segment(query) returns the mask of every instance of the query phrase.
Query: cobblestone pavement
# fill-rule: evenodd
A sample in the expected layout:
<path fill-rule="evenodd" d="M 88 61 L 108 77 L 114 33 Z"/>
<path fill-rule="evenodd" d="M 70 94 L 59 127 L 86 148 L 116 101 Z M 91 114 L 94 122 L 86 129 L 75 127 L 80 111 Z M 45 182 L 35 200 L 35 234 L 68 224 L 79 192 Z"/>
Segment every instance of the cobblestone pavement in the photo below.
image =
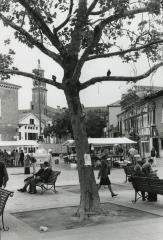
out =
<path fill-rule="evenodd" d="M 59 194 L 55 194 L 51 192 L 47 192 L 44 194 L 31 195 L 27 193 L 21 193 L 16 190 L 21 187 L 24 179 L 27 176 L 23 174 L 23 168 L 8 168 L 10 180 L 7 185 L 7 189 L 14 191 L 14 197 L 9 199 L 5 211 L 5 223 L 10 226 L 10 230 L 7 232 L 2 232 L 1 240 L 19 240 L 26 239 L 31 240 L 35 239 L 42 240 L 49 240 L 53 239 L 60 240 L 74 239 L 99 240 L 99 238 L 117 240 L 122 239 L 129 240 L 129 239 L 136 240 L 140 239 L 147 240 L 162 240 L 163 232 L 162 224 L 163 220 L 163 196 L 159 196 L 157 203 L 152 203 L 139 201 L 135 204 L 131 203 L 134 198 L 134 192 L 129 183 L 124 183 L 125 177 L 123 169 L 112 169 L 110 178 L 113 184 L 113 188 L 115 187 L 117 193 L 119 194 L 117 198 L 111 198 L 109 191 L 106 189 L 102 189 L 99 191 L 101 202 L 108 202 L 128 207 L 155 214 L 160 217 L 150 219 L 133 221 L 135 222 L 125 222 L 109 225 L 98 225 L 94 227 L 86 227 L 78 229 L 66 230 L 56 232 L 54 238 L 54 233 L 40 233 L 21 221 L 14 217 L 11 213 L 34 210 L 63 207 L 66 206 L 77 206 L 79 203 L 79 194 L 74 193 L 71 191 L 67 191 L 65 186 L 75 185 L 79 185 L 77 170 L 71 169 L 69 165 L 65 165 L 62 163 L 53 167 L 57 170 L 61 170 L 61 174 L 58 178 L 56 186 Z M 158 174 L 160 178 L 163 178 L 163 159 L 159 159 L 157 163 Z M 97 171 L 94 172 L 97 179 Z M 116 187 L 118 183 L 118 189 Z"/>

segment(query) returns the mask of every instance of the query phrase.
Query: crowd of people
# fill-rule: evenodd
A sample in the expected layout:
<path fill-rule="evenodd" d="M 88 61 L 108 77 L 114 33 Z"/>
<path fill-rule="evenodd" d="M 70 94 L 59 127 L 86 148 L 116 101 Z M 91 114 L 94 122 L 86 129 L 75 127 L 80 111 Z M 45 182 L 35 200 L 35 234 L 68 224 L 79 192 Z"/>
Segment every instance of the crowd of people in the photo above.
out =
<path fill-rule="evenodd" d="M 10 165 L 15 166 L 19 166 L 23 167 L 24 165 L 24 155 L 25 157 L 23 150 L 18 151 L 17 149 L 13 149 L 10 153 L 5 150 L 7 149 L 2 150 L 1 148 L 0 151 L 0 161 L 4 163 L 7 167 L 9 163 Z"/>

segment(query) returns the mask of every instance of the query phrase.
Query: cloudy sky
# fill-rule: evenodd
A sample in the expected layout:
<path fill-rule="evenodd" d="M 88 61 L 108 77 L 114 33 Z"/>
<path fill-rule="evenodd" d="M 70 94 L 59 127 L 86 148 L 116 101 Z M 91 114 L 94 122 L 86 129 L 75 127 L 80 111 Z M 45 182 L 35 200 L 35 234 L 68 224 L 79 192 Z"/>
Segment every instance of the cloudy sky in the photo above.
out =
<path fill-rule="evenodd" d="M 0 24 L 1 33 L 0 36 L 0 45 L 5 38 L 11 37 L 12 40 L 11 47 L 15 49 L 16 53 L 15 60 L 15 65 L 21 70 L 26 71 L 31 73 L 33 69 L 37 67 L 37 62 L 39 58 L 41 62 L 41 66 L 45 71 L 45 77 L 49 78 L 53 75 L 57 75 L 57 81 L 61 81 L 63 74 L 62 70 L 59 65 L 58 65 L 46 56 L 36 49 L 29 49 L 24 45 L 18 42 L 12 38 L 12 32 L 9 28 L 5 28 Z M 136 72 L 135 67 L 131 64 L 126 64 L 122 63 L 120 59 L 114 58 L 115 59 L 103 60 L 103 59 L 91 61 L 84 65 L 81 77 L 81 82 L 85 81 L 93 77 L 98 76 L 104 76 L 109 68 L 112 75 L 117 76 L 133 76 L 136 74 L 141 74 L 145 72 L 149 67 L 148 61 L 142 58 L 136 65 Z M 104 83 L 98 83 L 81 92 L 81 102 L 86 106 L 105 106 L 114 102 L 121 98 L 121 94 L 125 92 L 125 90 L 131 86 L 131 84 L 127 84 L 123 82 L 106 82 Z M 10 81 L 23 87 L 19 91 L 19 109 L 29 108 L 32 95 L 32 80 L 27 78 L 18 76 L 13 76 Z M 54 107 L 60 106 L 63 107 L 67 106 L 65 97 L 62 91 L 55 88 L 55 87 L 47 85 L 48 93 L 48 105 Z M 163 86 L 163 68 L 161 68 L 151 77 L 145 80 L 140 80 L 139 85 Z"/>

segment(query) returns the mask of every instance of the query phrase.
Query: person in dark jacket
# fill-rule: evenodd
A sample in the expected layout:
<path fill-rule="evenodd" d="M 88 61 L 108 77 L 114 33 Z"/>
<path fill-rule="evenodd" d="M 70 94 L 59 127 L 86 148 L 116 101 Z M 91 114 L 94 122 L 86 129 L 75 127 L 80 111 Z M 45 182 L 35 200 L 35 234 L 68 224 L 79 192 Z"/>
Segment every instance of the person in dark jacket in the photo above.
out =
<path fill-rule="evenodd" d="M 40 168 L 33 176 L 28 177 L 24 180 L 25 184 L 24 184 L 23 188 L 18 189 L 19 192 L 26 192 L 27 191 L 27 187 L 29 186 L 31 182 L 34 178 L 42 175 L 44 171 L 44 164 L 43 166 L 41 163 Z"/>
<path fill-rule="evenodd" d="M 150 158 L 147 163 L 143 164 L 142 169 L 143 172 L 146 177 L 151 178 L 158 178 L 157 174 L 157 170 L 153 170 L 152 165 L 154 161 L 154 160 Z M 149 191 L 148 196 L 148 201 L 157 201 L 157 194 L 153 193 L 150 193 Z"/>
<path fill-rule="evenodd" d="M 98 191 L 102 185 L 107 185 L 110 192 L 111 192 L 111 196 L 114 197 L 118 195 L 119 194 L 115 194 L 112 189 L 110 180 L 108 176 L 109 173 L 110 175 L 110 169 L 107 159 L 107 155 L 104 155 L 102 158 L 101 162 L 101 166 L 99 171 L 98 178 L 100 178 L 100 182 L 98 187 Z"/>
<path fill-rule="evenodd" d="M 6 184 L 9 179 L 6 167 L 4 163 L 2 162 L 0 162 L 0 187 L 4 187 L 5 189 L 6 185 Z"/>
<path fill-rule="evenodd" d="M 33 194 L 37 193 L 36 188 L 36 184 L 39 182 L 44 182 L 44 183 L 48 182 L 49 179 L 52 173 L 52 170 L 50 166 L 49 168 L 49 164 L 46 160 L 46 162 L 44 162 L 44 170 L 40 176 L 36 176 L 35 178 L 30 181 L 30 191 L 29 193 Z"/>
<path fill-rule="evenodd" d="M 19 166 L 22 166 L 23 168 L 24 164 L 24 154 L 23 150 L 21 150 L 19 158 Z"/>

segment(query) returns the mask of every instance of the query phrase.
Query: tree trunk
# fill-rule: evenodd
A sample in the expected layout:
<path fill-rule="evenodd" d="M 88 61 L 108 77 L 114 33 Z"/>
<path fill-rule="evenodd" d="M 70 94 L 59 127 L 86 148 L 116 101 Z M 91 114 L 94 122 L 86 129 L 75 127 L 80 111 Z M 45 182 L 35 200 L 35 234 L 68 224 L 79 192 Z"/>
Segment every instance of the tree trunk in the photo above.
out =
<path fill-rule="evenodd" d="M 65 88 L 65 93 L 69 109 L 70 110 L 71 120 L 73 131 L 75 141 L 77 156 L 77 161 L 78 171 L 80 186 L 80 205 L 77 212 L 78 216 L 82 219 L 90 214 L 101 211 L 100 210 L 100 200 L 97 187 L 93 170 L 92 166 L 87 166 L 85 165 L 84 156 L 85 153 L 89 153 L 88 139 L 87 138 L 85 122 L 85 114 L 83 113 L 80 101 L 79 93 L 77 89 L 75 87 L 71 86 L 70 88 Z"/>

